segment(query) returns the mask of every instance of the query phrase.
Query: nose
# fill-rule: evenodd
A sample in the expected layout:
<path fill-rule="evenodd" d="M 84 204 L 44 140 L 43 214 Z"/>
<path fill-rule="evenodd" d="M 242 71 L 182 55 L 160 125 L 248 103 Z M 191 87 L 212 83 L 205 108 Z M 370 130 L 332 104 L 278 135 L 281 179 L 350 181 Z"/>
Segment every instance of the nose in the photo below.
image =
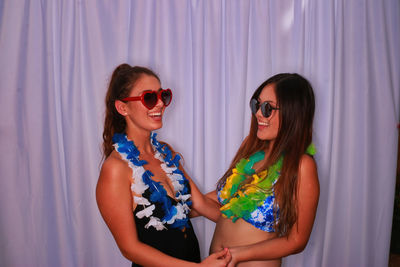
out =
<path fill-rule="evenodd" d="M 261 109 L 261 108 L 260 106 L 257 110 L 256 114 L 254 115 L 258 118 L 262 118 L 263 117 Z"/>
<path fill-rule="evenodd" d="M 163 107 L 164 105 L 163 100 L 162 102 L 161 97 L 158 96 L 157 100 L 156 107 Z"/>

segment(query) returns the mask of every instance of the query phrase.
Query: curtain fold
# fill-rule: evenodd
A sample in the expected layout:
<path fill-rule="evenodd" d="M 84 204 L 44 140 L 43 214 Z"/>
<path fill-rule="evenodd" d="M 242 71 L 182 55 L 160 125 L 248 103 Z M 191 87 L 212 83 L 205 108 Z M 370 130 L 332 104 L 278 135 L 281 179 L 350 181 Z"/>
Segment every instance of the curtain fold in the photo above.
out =
<path fill-rule="evenodd" d="M 400 48 L 400 2 L 395 0 L 379 1 L 368 0 L 235 1 L 217 0 L 127 1 L 19 1 L 5 0 L 0 5 L 0 213 L 0 266 L 129 266 L 129 262 L 122 256 L 98 211 L 95 199 L 95 188 L 102 159 L 101 148 L 104 113 L 104 98 L 113 68 L 124 62 L 149 67 L 161 76 L 162 86 L 173 90 L 173 102 L 165 112 L 163 128 L 158 131 L 160 140 L 166 141 L 183 156 L 185 169 L 203 192 L 214 190 L 217 180 L 223 175 L 243 139 L 248 133 L 250 122 L 249 99 L 256 88 L 269 77 L 280 72 L 296 72 L 308 78 L 314 87 L 316 98 L 316 112 L 314 130 L 321 194 L 315 223 L 309 243 L 302 253 L 284 258 L 283 266 L 386 266 L 388 261 L 393 205 L 400 110 Z M 195 218 L 193 222 L 200 242 L 203 258 L 207 255 L 215 224 L 203 218 Z"/>

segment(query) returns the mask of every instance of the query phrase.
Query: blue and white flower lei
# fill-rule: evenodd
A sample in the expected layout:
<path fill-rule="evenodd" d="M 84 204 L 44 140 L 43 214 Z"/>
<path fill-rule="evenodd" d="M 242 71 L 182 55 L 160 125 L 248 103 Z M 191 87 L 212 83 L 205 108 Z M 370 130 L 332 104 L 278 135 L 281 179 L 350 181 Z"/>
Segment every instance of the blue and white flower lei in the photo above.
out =
<path fill-rule="evenodd" d="M 151 143 L 155 153 L 154 157 L 161 161 L 161 167 L 171 181 L 176 193 L 175 197 L 177 201 L 175 206 L 168 197 L 167 193 L 161 184 L 151 179 L 154 174 L 150 171 L 144 169 L 143 165 L 147 164 L 147 161 L 139 159 L 140 153 L 133 141 L 129 140 L 125 134 L 116 133 L 113 137 L 114 148 L 128 164 L 132 169 L 132 175 L 133 181 L 131 185 L 131 189 L 134 194 L 134 202 L 138 205 L 143 205 L 144 209 L 135 214 L 140 220 L 144 217 L 149 218 L 149 222 L 144 227 L 148 228 L 151 226 L 160 231 L 166 229 L 165 224 L 169 224 L 171 228 L 177 228 L 182 229 L 188 226 L 188 214 L 190 210 L 191 203 L 190 198 L 188 181 L 179 167 L 180 156 L 178 154 L 172 159 L 172 153 L 168 146 L 160 144 L 156 138 L 156 133 L 151 133 Z M 156 202 L 161 203 L 165 214 L 164 218 L 153 217 L 153 211 L 156 206 L 150 202 Z M 146 190 L 150 190 L 150 201 L 142 196 Z"/>

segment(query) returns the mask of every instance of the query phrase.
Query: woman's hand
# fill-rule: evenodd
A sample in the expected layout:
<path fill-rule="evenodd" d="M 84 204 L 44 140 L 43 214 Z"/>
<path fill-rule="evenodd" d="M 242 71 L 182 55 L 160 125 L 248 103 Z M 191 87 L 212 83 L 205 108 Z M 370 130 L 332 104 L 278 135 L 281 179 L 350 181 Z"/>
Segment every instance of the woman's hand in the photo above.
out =
<path fill-rule="evenodd" d="M 200 266 L 208 266 L 212 267 L 216 266 L 220 267 L 224 267 L 228 266 L 228 265 L 231 260 L 231 255 L 230 251 L 226 248 L 222 250 L 214 253 L 209 256 L 200 263 Z"/>
<path fill-rule="evenodd" d="M 235 267 L 238 262 L 238 255 L 240 251 L 240 247 L 231 247 L 230 246 L 229 251 L 231 255 L 231 260 L 228 264 L 227 267 Z"/>

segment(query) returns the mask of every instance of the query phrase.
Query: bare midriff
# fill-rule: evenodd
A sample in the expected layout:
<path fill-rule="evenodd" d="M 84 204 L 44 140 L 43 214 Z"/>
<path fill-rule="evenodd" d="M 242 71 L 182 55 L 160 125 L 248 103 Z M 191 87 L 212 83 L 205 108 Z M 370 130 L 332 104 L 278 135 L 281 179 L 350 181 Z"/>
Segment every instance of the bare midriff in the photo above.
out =
<path fill-rule="evenodd" d="M 210 253 L 213 253 L 219 251 L 225 247 L 229 248 L 230 247 L 247 245 L 267 240 L 276 237 L 276 234 L 263 231 L 255 227 L 242 219 L 238 219 L 234 224 L 231 219 L 228 219 L 221 216 L 217 222 L 213 238 L 211 244 L 210 249 Z M 256 261 L 251 261 L 241 262 L 235 266 L 242 267 L 277 267 L 281 265 L 281 259 L 274 259 L 276 260 Z"/>

